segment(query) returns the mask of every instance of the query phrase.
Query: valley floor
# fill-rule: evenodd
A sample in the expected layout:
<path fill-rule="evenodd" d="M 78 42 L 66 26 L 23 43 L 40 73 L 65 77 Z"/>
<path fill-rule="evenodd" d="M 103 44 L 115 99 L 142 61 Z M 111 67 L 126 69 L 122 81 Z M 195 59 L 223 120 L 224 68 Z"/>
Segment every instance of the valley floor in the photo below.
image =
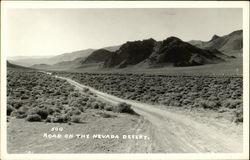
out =
<path fill-rule="evenodd" d="M 82 73 L 80 72 L 101 73 L 136 73 L 157 74 L 178 75 L 225 75 L 242 76 L 243 72 L 243 58 L 241 57 L 236 57 L 238 58 L 228 60 L 228 61 L 223 62 L 216 64 L 209 64 L 198 66 L 180 67 L 162 66 L 151 68 L 146 67 L 148 66 L 139 66 L 137 65 L 133 66 L 129 66 L 125 68 L 117 69 L 113 68 L 102 68 L 99 66 L 93 66 L 82 68 L 68 69 L 67 72 L 77 72 Z M 60 70 L 64 72 L 65 69 Z"/>

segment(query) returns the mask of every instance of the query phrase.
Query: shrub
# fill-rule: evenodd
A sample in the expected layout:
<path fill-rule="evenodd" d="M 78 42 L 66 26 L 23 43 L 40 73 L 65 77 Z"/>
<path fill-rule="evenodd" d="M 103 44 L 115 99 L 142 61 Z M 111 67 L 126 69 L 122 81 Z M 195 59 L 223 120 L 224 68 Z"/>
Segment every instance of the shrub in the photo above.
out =
<path fill-rule="evenodd" d="M 90 90 L 88 88 L 84 88 L 83 90 L 84 92 L 88 92 Z"/>
<path fill-rule="evenodd" d="M 72 115 L 80 115 L 81 113 L 82 112 L 78 109 L 74 109 L 72 112 Z"/>
<path fill-rule="evenodd" d="M 213 101 L 218 101 L 219 99 L 219 98 L 213 95 L 211 95 L 208 99 L 208 100 Z"/>
<path fill-rule="evenodd" d="M 26 95 L 24 93 L 21 97 L 21 100 L 25 100 L 30 98 Z"/>
<path fill-rule="evenodd" d="M 89 98 L 88 97 L 84 97 L 80 99 L 85 102 L 89 101 Z"/>
<path fill-rule="evenodd" d="M 162 104 L 167 106 L 170 105 L 171 100 L 168 98 L 165 99 L 161 101 Z"/>
<path fill-rule="evenodd" d="M 57 123 L 66 123 L 70 120 L 70 116 L 67 114 L 61 114 L 56 112 L 52 115 L 49 115 L 46 120 L 46 122 Z"/>
<path fill-rule="evenodd" d="M 10 116 L 12 117 L 16 117 L 18 113 L 18 112 L 19 111 L 15 110 L 11 112 Z"/>
<path fill-rule="evenodd" d="M 212 101 L 201 99 L 196 99 L 194 106 L 197 107 L 203 108 L 206 109 L 219 109 L 220 105 L 221 106 L 219 102 L 217 101 Z"/>
<path fill-rule="evenodd" d="M 241 106 L 241 107 L 237 109 L 233 112 L 234 114 L 234 121 L 236 124 L 240 122 L 243 122 L 243 106 Z"/>
<path fill-rule="evenodd" d="M 240 107 L 241 105 L 242 107 L 242 100 L 228 100 L 228 101 L 224 103 L 224 104 L 226 108 L 235 109 Z"/>
<path fill-rule="evenodd" d="M 46 119 L 45 122 L 52 122 L 52 120 L 53 116 L 49 115 Z"/>
<path fill-rule="evenodd" d="M 69 117 L 66 115 L 62 115 L 54 117 L 56 116 L 51 116 L 51 115 L 47 117 L 45 122 L 58 123 L 67 123 L 69 121 Z"/>
<path fill-rule="evenodd" d="M 173 106 L 180 107 L 181 107 L 181 103 L 177 101 L 174 101 L 173 104 Z"/>
<path fill-rule="evenodd" d="M 34 115 L 28 115 L 26 119 L 28 121 L 33 122 L 37 122 L 41 121 L 41 116 L 37 114 L 32 114 Z"/>
<path fill-rule="evenodd" d="M 80 123 L 81 119 L 81 117 L 77 115 L 73 115 L 71 118 L 71 121 L 75 123 Z"/>
<path fill-rule="evenodd" d="M 105 103 L 101 102 L 99 104 L 99 109 L 104 109 L 105 105 Z"/>
<path fill-rule="evenodd" d="M 23 104 L 24 103 L 20 100 L 13 100 L 12 105 L 15 109 L 19 109 Z"/>
<path fill-rule="evenodd" d="M 8 116 L 12 114 L 11 113 L 16 109 L 10 105 L 7 105 L 7 114 Z"/>
<path fill-rule="evenodd" d="M 14 110 L 16 111 L 12 111 L 10 116 L 18 118 L 23 118 L 27 117 L 27 114 L 24 112 L 20 110 Z"/>
<path fill-rule="evenodd" d="M 84 112 L 86 108 L 84 107 L 86 106 L 81 106 L 79 107 L 78 107 L 81 112 Z"/>
<path fill-rule="evenodd" d="M 52 115 L 54 113 L 54 109 L 52 108 L 47 108 L 47 111 L 49 115 Z"/>
<path fill-rule="evenodd" d="M 28 114 L 39 114 L 37 115 L 41 116 L 42 119 L 46 119 L 49 114 L 49 110 L 45 108 L 42 108 L 37 107 L 30 109 L 28 112 Z"/>
<path fill-rule="evenodd" d="M 123 113 L 136 114 L 132 108 L 131 109 L 131 105 L 123 102 L 124 103 L 119 103 L 118 105 L 113 107 L 112 110 L 115 112 Z"/>
<path fill-rule="evenodd" d="M 87 109 L 88 108 L 92 108 L 92 104 L 93 102 L 88 101 L 86 104 Z"/>
<path fill-rule="evenodd" d="M 112 111 L 113 107 L 109 105 L 105 105 L 104 108 L 106 111 Z"/>
<path fill-rule="evenodd" d="M 184 105 L 188 105 L 192 104 L 192 101 L 188 99 L 184 99 L 182 103 Z"/>
<path fill-rule="evenodd" d="M 91 106 L 91 108 L 96 109 L 100 108 L 99 107 L 99 103 L 97 102 L 93 102 Z"/>
<path fill-rule="evenodd" d="M 28 106 L 24 105 L 18 109 L 20 112 L 27 113 L 30 109 Z"/>
<path fill-rule="evenodd" d="M 46 109 L 41 109 L 39 110 L 38 110 L 37 114 L 40 115 L 42 119 L 46 119 L 49 114 L 48 110 Z"/>

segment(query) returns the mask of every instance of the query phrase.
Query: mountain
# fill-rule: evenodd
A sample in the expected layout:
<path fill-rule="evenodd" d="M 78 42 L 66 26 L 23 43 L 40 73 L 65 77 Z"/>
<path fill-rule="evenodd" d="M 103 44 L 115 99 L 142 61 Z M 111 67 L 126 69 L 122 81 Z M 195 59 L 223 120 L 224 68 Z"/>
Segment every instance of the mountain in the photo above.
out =
<path fill-rule="evenodd" d="M 41 56 L 34 57 L 23 56 L 9 57 L 8 59 L 12 61 L 16 64 L 21 65 L 28 67 L 31 66 L 38 68 L 44 68 L 45 66 L 40 64 L 52 65 L 48 68 L 55 66 L 58 67 L 67 67 L 68 65 L 71 66 L 75 67 L 80 65 L 80 63 L 76 65 L 74 65 L 75 62 L 79 63 L 78 58 L 80 58 L 83 60 L 87 57 L 94 51 L 97 49 L 85 49 L 87 50 L 82 50 L 69 53 L 65 53 L 60 55 L 47 57 Z M 116 45 L 118 46 L 110 46 L 102 48 L 103 49 L 113 52 L 119 49 L 120 45 Z M 37 66 L 32 66 L 34 65 L 36 65 Z"/>
<path fill-rule="evenodd" d="M 52 65 L 42 64 L 36 64 L 31 66 L 31 68 L 42 69 L 62 69 L 79 68 L 89 66 L 89 64 L 104 62 L 105 60 L 111 56 L 112 52 L 109 51 L 104 49 L 100 49 L 92 52 L 89 56 L 85 57 L 80 57 L 70 61 L 62 61 Z"/>
<path fill-rule="evenodd" d="M 27 67 L 29 67 L 35 64 L 46 63 L 47 63 L 49 58 L 45 58 L 31 57 L 32 58 L 24 57 L 26 58 L 16 59 L 12 59 L 14 60 L 9 59 L 7 59 L 12 61 L 10 62 L 16 63 L 14 64 L 21 65 Z"/>
<path fill-rule="evenodd" d="M 210 49 L 208 50 L 216 49 L 221 52 L 228 55 L 233 56 L 231 55 L 236 55 L 242 54 L 243 40 L 243 31 L 241 30 L 237 30 L 227 35 L 220 37 L 218 35 L 214 35 L 211 40 L 206 42 L 202 41 L 199 41 L 195 40 L 189 41 L 189 43 L 197 47 L 204 49 Z"/>
<path fill-rule="evenodd" d="M 66 69 L 73 68 L 77 68 L 81 66 L 81 60 L 82 62 L 85 58 L 86 60 L 86 57 L 81 57 L 77 58 L 71 61 L 63 61 L 55 64 L 50 67 L 53 69 Z"/>
<path fill-rule="evenodd" d="M 94 50 L 95 49 L 85 49 L 87 50 L 82 50 L 69 53 L 65 53 L 57 56 L 55 56 L 49 59 L 50 63 L 50 64 L 54 64 L 65 61 L 71 61 L 77 58 L 78 58 L 82 57 L 81 58 L 89 56 Z"/>
<path fill-rule="evenodd" d="M 91 54 L 94 50 L 95 49 L 85 49 L 87 50 L 82 50 L 69 53 L 65 53 L 60 55 L 55 56 L 46 58 L 40 57 L 42 58 L 38 57 L 39 58 L 33 57 L 29 58 L 27 57 L 19 59 L 12 58 L 14 63 L 17 64 L 25 66 L 31 66 L 35 64 L 42 64 L 51 65 L 64 61 L 71 61 L 77 58 L 82 57 L 86 57 Z"/>
<path fill-rule="evenodd" d="M 112 53 L 111 57 L 104 62 L 104 67 L 112 67 L 117 66 L 118 68 L 122 68 L 127 66 L 128 65 L 134 65 L 144 60 L 149 57 L 149 56 L 152 52 L 156 41 L 153 39 L 149 39 L 141 41 L 128 42 L 122 45 L 117 51 Z"/>
<path fill-rule="evenodd" d="M 216 50 L 210 50 L 202 49 L 185 42 L 180 39 L 176 37 L 170 37 L 158 42 L 153 39 L 149 39 L 141 41 L 128 42 L 123 45 L 115 52 L 111 56 L 111 57 L 104 62 L 104 67 L 109 68 L 114 67 L 119 68 L 123 68 L 131 65 L 135 65 L 143 63 L 151 67 L 160 65 L 164 65 L 168 64 L 176 66 L 190 66 L 201 65 L 211 63 L 216 63 L 224 61 L 220 56 L 229 57 Z"/>
<path fill-rule="evenodd" d="M 129 66 L 144 67 L 148 68 L 166 66 L 192 66 L 217 63 L 228 60 L 235 57 L 236 53 L 242 53 L 242 42 L 243 44 L 242 36 L 243 34 L 242 29 L 221 37 L 215 34 L 211 39 L 212 40 L 206 42 L 193 40 L 194 41 L 185 42 L 176 37 L 169 37 L 162 41 L 157 41 L 151 38 L 149 39 L 134 41 L 129 41 L 121 45 L 105 47 L 100 49 L 88 49 L 46 58 L 36 59 L 20 59 L 23 61 L 12 61 L 16 64 L 21 64 L 18 62 L 23 62 L 26 60 L 32 65 L 32 68 L 43 69 L 66 69 L 91 67 L 118 68 L 124 68 Z"/>
<path fill-rule="evenodd" d="M 32 69 L 30 68 L 18 65 L 11 63 L 8 61 L 7 62 L 7 68 L 21 69 Z"/>
<path fill-rule="evenodd" d="M 107 50 L 111 52 L 113 52 L 117 51 L 120 47 L 122 45 L 117 45 L 115 46 L 110 46 L 102 48 L 100 49 L 104 49 Z"/>
<path fill-rule="evenodd" d="M 62 70 L 60 69 L 64 69 L 77 68 L 81 66 L 81 61 L 82 61 L 86 58 L 80 58 L 82 57 L 78 58 L 77 58 L 71 61 L 65 61 L 59 62 L 55 64 L 51 65 L 43 64 L 35 64 L 31 66 L 31 68 L 40 69 L 54 69 L 54 70 L 58 69 Z"/>
<path fill-rule="evenodd" d="M 82 61 L 81 60 L 81 64 L 92 63 L 104 62 L 106 59 L 110 58 L 110 57 L 112 54 L 113 53 L 109 51 L 104 49 L 101 49 L 97 50 L 91 53 L 87 58 Z"/>
<path fill-rule="evenodd" d="M 212 63 L 216 63 L 222 61 L 223 61 L 218 55 L 224 55 L 217 50 L 210 51 L 212 50 L 207 50 L 201 49 L 179 39 L 180 38 L 174 37 L 170 37 L 162 41 L 161 46 L 160 46 L 158 51 L 157 51 L 149 57 L 149 60 L 150 64 L 170 63 L 174 65 L 175 66 L 191 66 L 207 64 Z"/>

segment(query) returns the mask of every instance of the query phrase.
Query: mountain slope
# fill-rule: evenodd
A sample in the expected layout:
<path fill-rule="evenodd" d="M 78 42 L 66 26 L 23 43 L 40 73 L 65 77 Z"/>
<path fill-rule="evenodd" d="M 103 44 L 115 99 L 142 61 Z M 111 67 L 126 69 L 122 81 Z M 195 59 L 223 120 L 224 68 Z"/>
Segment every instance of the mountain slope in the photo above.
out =
<path fill-rule="evenodd" d="M 162 42 L 162 44 L 157 52 L 149 57 L 151 64 L 167 63 L 171 63 L 175 66 L 192 66 L 205 64 L 210 63 L 215 63 L 223 60 L 221 58 L 217 57 L 215 51 L 204 50 L 189 44 L 190 43 L 184 42 L 178 38 L 174 37 L 169 37 Z"/>
<path fill-rule="evenodd" d="M 61 69 L 66 68 L 64 69 L 71 68 L 76 68 L 80 66 L 81 66 L 81 60 L 82 62 L 85 58 L 86 60 L 86 57 L 81 57 L 77 58 L 71 61 L 63 61 L 55 64 L 50 67 L 53 68 L 63 68 Z"/>
<path fill-rule="evenodd" d="M 86 67 L 90 65 L 88 64 L 93 64 L 103 62 L 111 56 L 112 52 L 109 51 L 104 49 L 98 49 L 100 50 L 93 51 L 89 56 L 85 57 L 80 57 L 70 61 L 62 61 L 52 65 L 42 64 L 36 64 L 31 66 L 32 68 L 41 69 L 68 69 L 77 68 Z"/>
<path fill-rule="evenodd" d="M 117 45 L 115 46 L 110 46 L 102 48 L 100 49 L 104 49 L 107 50 L 111 52 L 113 52 L 117 51 L 120 47 L 122 45 Z"/>
<path fill-rule="evenodd" d="M 122 68 L 127 66 L 128 65 L 134 65 L 144 60 L 149 57 L 153 50 L 154 46 L 156 42 L 154 39 L 149 39 L 141 41 L 128 42 L 124 44 L 115 52 L 114 51 L 110 58 L 105 61 L 104 66 L 105 67 L 112 67 L 117 66 L 118 68 Z"/>
<path fill-rule="evenodd" d="M 92 63 L 104 62 L 106 59 L 110 58 L 110 57 L 112 54 L 113 53 L 109 51 L 104 49 L 100 49 L 98 50 L 97 50 L 93 52 L 85 59 L 81 61 L 81 64 Z"/>
<path fill-rule="evenodd" d="M 8 61 L 7 62 L 7 68 L 21 69 L 32 69 L 30 68 L 18 65 L 11 63 Z"/>
<path fill-rule="evenodd" d="M 71 61 L 77 58 L 90 56 L 89 55 L 95 50 L 93 49 L 85 49 L 87 50 L 82 50 L 69 53 L 65 53 L 57 56 L 55 56 L 49 59 L 51 60 L 48 61 L 54 62 L 50 64 L 54 64 L 65 61 Z"/>
<path fill-rule="evenodd" d="M 241 30 L 237 30 L 227 35 L 220 37 L 216 35 L 213 36 L 211 40 L 206 42 L 202 41 L 198 41 L 194 40 L 193 41 L 189 41 L 189 43 L 196 46 L 200 48 L 212 50 L 210 49 L 216 49 L 225 54 L 229 55 L 233 55 L 242 53 L 243 41 L 243 31 Z"/>

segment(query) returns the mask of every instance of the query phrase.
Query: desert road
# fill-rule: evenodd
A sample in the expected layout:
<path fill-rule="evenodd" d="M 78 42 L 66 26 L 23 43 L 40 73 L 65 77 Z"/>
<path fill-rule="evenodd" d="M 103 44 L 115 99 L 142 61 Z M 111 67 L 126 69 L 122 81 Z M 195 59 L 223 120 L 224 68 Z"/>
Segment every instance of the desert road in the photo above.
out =
<path fill-rule="evenodd" d="M 107 102 L 116 104 L 117 103 L 126 102 L 127 104 L 131 104 L 136 113 L 148 120 L 152 126 L 152 131 L 150 131 L 151 135 L 151 139 L 161 148 L 164 153 L 229 153 L 238 153 L 242 152 L 243 148 L 242 141 L 242 135 L 236 135 L 229 132 L 225 129 L 223 129 L 219 126 L 214 125 L 214 126 L 209 123 L 198 121 L 189 116 L 182 114 L 173 112 L 166 109 L 162 109 L 156 106 L 152 105 L 129 100 L 120 98 L 106 93 L 101 92 L 91 87 L 80 84 L 68 78 L 56 76 L 56 78 L 60 78 L 66 80 L 80 90 L 84 88 L 88 88 L 91 92 L 95 93 L 97 97 Z"/>

